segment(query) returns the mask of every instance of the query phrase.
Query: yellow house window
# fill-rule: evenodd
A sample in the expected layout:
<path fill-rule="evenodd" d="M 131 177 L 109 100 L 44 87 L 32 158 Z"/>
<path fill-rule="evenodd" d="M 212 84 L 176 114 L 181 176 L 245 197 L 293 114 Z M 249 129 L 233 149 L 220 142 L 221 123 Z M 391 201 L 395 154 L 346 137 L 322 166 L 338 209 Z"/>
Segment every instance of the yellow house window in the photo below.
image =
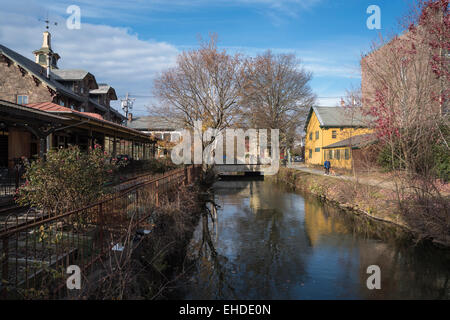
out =
<path fill-rule="evenodd" d="M 312 140 L 313 140 L 313 133 L 311 132 L 309 136 L 309 139 Z"/>
<path fill-rule="evenodd" d="M 317 131 L 316 130 L 315 135 L 316 140 L 319 139 L 319 131 Z"/>
<path fill-rule="evenodd" d="M 335 158 L 338 160 L 340 160 L 340 150 L 336 150 L 335 154 Z"/>
<path fill-rule="evenodd" d="M 312 158 L 312 149 L 309 149 L 309 158 Z"/>
<path fill-rule="evenodd" d="M 350 156 L 350 150 L 349 149 L 345 149 L 345 160 L 349 160 Z"/>
<path fill-rule="evenodd" d="M 319 148 L 315 148 L 315 152 L 320 152 L 320 146 Z"/>
<path fill-rule="evenodd" d="M 332 132 L 332 139 L 336 139 L 337 137 L 337 132 L 338 131 L 334 130 Z"/>
<path fill-rule="evenodd" d="M 329 150 L 328 153 L 328 157 L 330 160 L 333 159 L 333 150 Z"/>

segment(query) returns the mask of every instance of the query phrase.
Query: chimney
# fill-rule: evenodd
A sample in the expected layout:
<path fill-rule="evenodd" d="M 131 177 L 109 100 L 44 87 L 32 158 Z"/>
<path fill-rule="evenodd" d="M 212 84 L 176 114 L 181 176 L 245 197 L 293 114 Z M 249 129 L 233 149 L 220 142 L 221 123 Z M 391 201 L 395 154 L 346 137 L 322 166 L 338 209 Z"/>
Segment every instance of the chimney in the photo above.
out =
<path fill-rule="evenodd" d="M 51 34 L 47 31 L 43 33 L 43 41 L 42 48 L 46 48 L 51 50 Z"/>
<path fill-rule="evenodd" d="M 128 122 L 132 122 L 132 113 L 128 113 L 128 117 L 126 118 L 128 118 Z"/>

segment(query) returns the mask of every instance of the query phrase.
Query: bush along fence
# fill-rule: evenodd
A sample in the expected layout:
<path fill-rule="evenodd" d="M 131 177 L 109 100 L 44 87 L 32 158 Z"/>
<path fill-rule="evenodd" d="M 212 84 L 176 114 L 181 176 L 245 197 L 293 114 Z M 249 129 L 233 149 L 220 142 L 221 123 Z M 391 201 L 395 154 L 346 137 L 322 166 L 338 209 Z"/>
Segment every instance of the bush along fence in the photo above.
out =
<path fill-rule="evenodd" d="M 145 234 L 151 231 L 153 209 L 159 206 L 159 196 L 175 192 L 178 186 L 192 184 L 201 173 L 201 167 L 189 166 L 167 172 L 160 176 L 146 181 L 141 180 L 128 188 L 120 190 L 98 202 L 70 212 L 49 215 L 33 213 L 25 219 L 19 219 L 17 215 L 10 215 L 0 228 L 0 299 L 11 298 L 27 299 L 40 298 L 59 298 L 67 295 L 66 280 L 68 276 L 66 270 L 69 265 L 77 265 L 85 276 L 95 270 L 95 266 L 102 258 L 114 251 L 121 251 L 128 235 Z"/>

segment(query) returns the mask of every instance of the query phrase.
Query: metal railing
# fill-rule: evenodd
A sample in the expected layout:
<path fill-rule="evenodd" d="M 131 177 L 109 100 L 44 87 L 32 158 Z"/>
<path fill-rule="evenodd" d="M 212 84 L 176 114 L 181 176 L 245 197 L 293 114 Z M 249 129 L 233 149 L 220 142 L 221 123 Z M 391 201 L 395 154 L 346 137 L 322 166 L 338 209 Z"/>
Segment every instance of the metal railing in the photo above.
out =
<path fill-rule="evenodd" d="M 21 176 L 21 172 L 15 168 L 14 169 L 0 168 L 0 200 L 5 199 L 9 199 L 13 197 L 18 187 L 24 183 L 24 179 Z"/>
<path fill-rule="evenodd" d="M 192 183 L 199 173 L 201 168 L 191 166 L 170 171 L 154 179 L 140 182 L 126 189 L 121 190 L 94 204 L 69 212 L 52 215 L 30 211 L 27 216 L 10 215 L 0 228 L 0 292 L 3 298 L 11 297 L 16 298 L 49 298 L 65 294 L 65 271 L 68 265 L 77 265 L 83 270 L 90 270 L 104 256 L 113 250 L 119 250 L 124 242 L 124 238 L 131 229 L 132 234 L 139 230 L 151 230 L 152 224 L 152 213 L 159 204 L 161 195 L 175 191 L 178 186 Z"/>

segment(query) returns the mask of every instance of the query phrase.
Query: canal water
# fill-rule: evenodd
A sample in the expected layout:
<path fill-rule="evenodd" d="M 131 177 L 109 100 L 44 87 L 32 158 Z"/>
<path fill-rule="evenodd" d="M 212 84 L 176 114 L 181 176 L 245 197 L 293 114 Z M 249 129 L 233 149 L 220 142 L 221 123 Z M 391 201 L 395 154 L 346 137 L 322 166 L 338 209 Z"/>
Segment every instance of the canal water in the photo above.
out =
<path fill-rule="evenodd" d="M 189 248 L 189 256 L 195 262 L 189 273 L 189 277 L 180 287 L 179 297 L 183 299 L 420 299 L 450 299 L 450 274 L 449 251 L 415 245 L 397 228 L 343 211 L 323 203 L 313 197 L 288 190 L 280 186 L 264 181 L 218 181 L 214 187 L 214 196 L 218 209 L 202 216 Z M 381 289 L 369 290 L 367 286 L 368 273 L 367 268 L 373 265 L 379 266 L 381 273 Z"/>

